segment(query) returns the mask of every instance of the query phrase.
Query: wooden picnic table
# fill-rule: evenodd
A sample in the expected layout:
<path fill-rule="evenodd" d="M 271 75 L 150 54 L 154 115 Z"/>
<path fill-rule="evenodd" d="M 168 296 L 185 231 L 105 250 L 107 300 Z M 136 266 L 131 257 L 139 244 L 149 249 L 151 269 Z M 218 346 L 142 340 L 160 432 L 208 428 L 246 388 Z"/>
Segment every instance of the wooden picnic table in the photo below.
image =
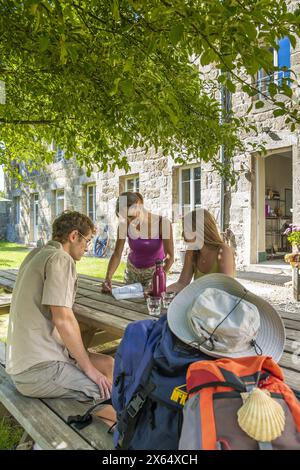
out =
<path fill-rule="evenodd" d="M 116 300 L 110 295 L 101 293 L 101 284 L 104 279 L 90 277 L 85 275 L 79 275 L 77 292 L 73 310 L 81 326 L 84 343 L 87 347 L 96 346 L 97 344 L 121 338 L 127 325 L 133 321 L 149 318 L 147 307 L 144 299 L 122 300 Z M 0 270 L 0 286 L 11 292 L 15 283 L 18 271 L 17 269 L 11 269 L 9 270 Z M 113 282 L 113 286 L 120 286 L 124 283 L 118 282 Z"/>
<path fill-rule="evenodd" d="M 127 325 L 134 321 L 149 318 L 146 305 L 144 299 L 127 300 L 117 301 L 110 295 L 102 294 L 100 288 L 102 279 L 79 274 L 79 283 L 77 293 L 73 310 L 78 320 L 87 326 L 90 335 L 98 329 L 108 332 L 117 336 L 121 337 Z M 284 353 L 281 359 L 280 364 L 284 372 L 287 383 L 296 391 L 300 391 L 300 308 L 299 313 L 289 312 L 282 309 L 277 309 L 284 322 L 286 330 L 286 341 Z M 13 289 L 17 274 L 17 269 L 11 270 L 0 270 L 0 287 L 3 287 L 9 291 Z M 114 285 L 122 285 L 122 283 L 115 282 Z"/>

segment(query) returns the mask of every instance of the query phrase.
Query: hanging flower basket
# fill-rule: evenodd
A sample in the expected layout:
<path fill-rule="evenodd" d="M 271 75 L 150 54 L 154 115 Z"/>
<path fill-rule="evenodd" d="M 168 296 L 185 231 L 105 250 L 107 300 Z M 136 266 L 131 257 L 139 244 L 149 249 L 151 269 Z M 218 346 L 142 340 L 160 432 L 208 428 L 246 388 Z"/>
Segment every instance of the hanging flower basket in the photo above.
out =
<path fill-rule="evenodd" d="M 292 253 L 285 255 L 285 262 L 290 263 L 292 267 L 300 267 L 300 226 L 299 226 L 295 224 L 290 224 L 288 228 L 285 230 L 284 234 L 286 235 L 289 242 L 296 250 L 294 253 Z"/>
<path fill-rule="evenodd" d="M 292 267 L 296 267 L 300 268 L 300 252 L 298 253 L 292 253 L 285 255 L 285 262 L 289 263 Z"/>

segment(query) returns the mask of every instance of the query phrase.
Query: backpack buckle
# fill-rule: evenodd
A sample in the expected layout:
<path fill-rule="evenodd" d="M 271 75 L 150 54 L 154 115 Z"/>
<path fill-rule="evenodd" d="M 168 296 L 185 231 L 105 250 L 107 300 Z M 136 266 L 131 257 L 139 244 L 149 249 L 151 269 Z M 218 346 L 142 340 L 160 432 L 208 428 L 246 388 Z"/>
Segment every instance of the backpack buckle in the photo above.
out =
<path fill-rule="evenodd" d="M 142 407 L 145 402 L 145 400 L 138 392 L 137 394 L 131 401 L 128 405 L 127 410 L 127 412 L 131 418 L 134 418 Z"/>

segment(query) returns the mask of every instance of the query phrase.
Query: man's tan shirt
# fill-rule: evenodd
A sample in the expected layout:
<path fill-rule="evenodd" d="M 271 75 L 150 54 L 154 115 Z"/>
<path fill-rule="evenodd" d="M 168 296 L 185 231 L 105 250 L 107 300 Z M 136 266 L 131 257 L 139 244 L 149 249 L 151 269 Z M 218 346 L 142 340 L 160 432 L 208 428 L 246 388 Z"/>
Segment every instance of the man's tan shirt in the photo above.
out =
<path fill-rule="evenodd" d="M 50 241 L 44 247 L 35 249 L 27 256 L 20 267 L 13 293 L 9 319 L 9 323 L 6 353 L 6 369 L 9 374 L 18 374 L 39 363 L 47 361 L 56 361 L 71 362 L 68 353 L 60 338 L 52 320 L 50 305 L 72 308 L 75 298 L 77 278 L 75 263 L 73 259 L 63 248 L 60 242 Z"/>

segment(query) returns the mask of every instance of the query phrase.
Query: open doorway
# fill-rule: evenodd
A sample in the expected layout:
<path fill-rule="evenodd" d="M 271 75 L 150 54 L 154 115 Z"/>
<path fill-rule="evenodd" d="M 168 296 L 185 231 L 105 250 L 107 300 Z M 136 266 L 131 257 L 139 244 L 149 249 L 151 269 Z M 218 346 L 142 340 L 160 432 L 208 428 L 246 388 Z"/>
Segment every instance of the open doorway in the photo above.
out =
<path fill-rule="evenodd" d="M 254 156 L 253 165 L 255 169 L 255 178 L 253 181 L 250 243 L 250 264 L 264 263 L 284 266 L 284 255 L 291 250 L 286 237 L 283 233 L 286 226 L 292 222 L 293 176 L 292 153 L 292 147 L 287 147 L 280 149 L 275 149 L 266 156 L 260 155 Z"/>
<path fill-rule="evenodd" d="M 265 250 L 267 260 L 282 260 L 285 254 L 291 250 L 284 232 L 287 227 L 292 221 L 292 196 L 293 192 L 292 155 L 292 151 L 285 151 L 268 156 L 265 160 L 265 197 L 264 206 L 265 228 Z"/>

